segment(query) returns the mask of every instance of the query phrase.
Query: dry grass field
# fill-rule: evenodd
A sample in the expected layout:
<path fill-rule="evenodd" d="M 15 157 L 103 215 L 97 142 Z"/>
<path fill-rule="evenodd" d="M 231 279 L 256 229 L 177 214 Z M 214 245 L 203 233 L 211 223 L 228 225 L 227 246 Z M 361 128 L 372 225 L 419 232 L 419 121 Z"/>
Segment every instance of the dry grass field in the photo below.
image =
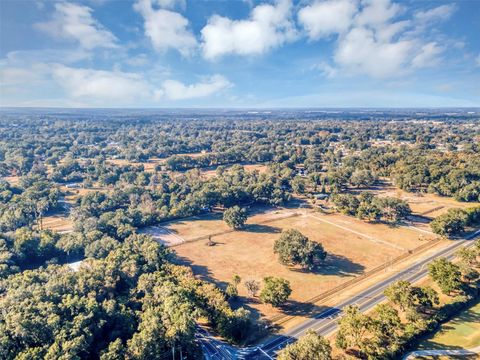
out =
<path fill-rule="evenodd" d="M 160 226 L 150 226 L 140 230 L 139 233 L 144 234 L 150 235 L 154 240 L 163 244 L 166 246 L 172 246 L 180 244 L 186 241 L 185 239 L 177 235 L 171 231 L 167 228 Z"/>
<path fill-rule="evenodd" d="M 73 222 L 68 219 L 67 217 L 60 215 L 50 215 L 52 216 L 47 216 L 43 218 L 43 228 L 45 229 L 49 229 L 58 232 L 68 232 L 73 230 Z"/>
<path fill-rule="evenodd" d="M 187 242 L 174 248 L 182 263 L 191 266 L 195 274 L 202 278 L 224 287 L 236 273 L 244 280 L 253 279 L 260 281 L 266 276 L 280 276 L 290 281 L 292 289 L 291 303 L 301 303 L 330 289 L 353 277 L 389 261 L 411 249 L 424 243 L 417 231 L 403 228 L 391 228 L 385 225 L 364 223 L 346 216 L 332 215 L 323 215 L 309 211 L 293 217 L 282 217 L 281 213 L 267 212 L 251 217 L 245 229 L 241 231 L 229 232 L 212 238 L 215 246 L 206 246 L 207 240 Z M 315 272 L 309 272 L 279 264 L 276 256 L 273 252 L 273 244 L 282 231 L 291 228 L 296 228 L 312 240 L 320 242 L 329 254 L 324 266 Z M 194 219 L 171 223 L 168 227 L 184 238 L 191 238 L 225 229 L 219 217 L 210 219 Z M 253 311 L 254 315 L 270 317 L 280 311 L 262 303 L 256 299 L 248 299 L 242 283 L 239 287 L 240 303 Z M 266 216 L 275 216 L 265 223 L 259 224 Z"/>
<path fill-rule="evenodd" d="M 4 180 L 11 184 L 11 185 L 15 185 L 19 183 L 20 179 L 20 177 L 18 176 L 6 176 L 1 179 Z"/>
<path fill-rule="evenodd" d="M 260 173 L 264 173 L 268 171 L 268 166 L 263 164 L 241 164 L 244 168 L 247 171 L 251 172 L 256 170 Z M 201 170 L 201 173 L 204 177 L 209 178 L 214 177 L 216 174 L 216 169 L 203 169 L 205 170 Z M 228 169 L 232 166 L 227 166 Z"/>
<path fill-rule="evenodd" d="M 408 202 L 414 214 L 419 215 L 433 219 L 439 215 L 446 213 L 451 208 L 463 208 L 476 206 L 480 205 L 480 203 L 471 202 L 469 203 L 461 202 L 449 197 L 443 197 L 435 194 L 431 194 L 409 193 L 391 185 L 386 184 L 382 186 L 372 188 L 368 190 L 379 196 L 388 196 L 400 198 Z"/>
<path fill-rule="evenodd" d="M 163 164 L 164 160 L 162 159 L 156 158 L 152 158 L 147 161 L 143 162 L 132 162 L 128 160 L 124 159 L 110 159 L 106 160 L 106 162 L 114 165 L 121 166 L 129 165 L 136 166 L 141 166 L 143 165 L 146 172 L 154 172 L 155 168 L 156 165 Z"/>
<path fill-rule="evenodd" d="M 207 236 L 227 232 L 231 230 L 222 219 L 224 214 L 220 212 L 213 212 L 206 214 L 163 223 L 160 225 L 174 234 L 182 238 L 186 241 L 190 241 Z M 288 209 L 275 208 L 267 206 L 256 206 L 256 207 L 249 209 L 247 223 L 250 227 L 254 225 L 267 221 L 270 221 L 277 218 L 281 218 L 293 215 L 295 211 Z"/>

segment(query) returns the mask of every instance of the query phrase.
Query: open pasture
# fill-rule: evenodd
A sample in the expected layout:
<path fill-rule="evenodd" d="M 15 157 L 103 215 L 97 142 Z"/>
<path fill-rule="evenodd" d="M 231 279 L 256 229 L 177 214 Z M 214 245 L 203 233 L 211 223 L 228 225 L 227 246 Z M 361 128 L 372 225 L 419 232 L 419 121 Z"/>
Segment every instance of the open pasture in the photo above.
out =
<path fill-rule="evenodd" d="M 186 241 L 185 240 L 168 229 L 164 227 L 160 226 L 150 226 L 139 231 L 139 233 L 150 235 L 154 240 L 161 243 L 166 246 L 172 246 L 180 244 Z"/>
<path fill-rule="evenodd" d="M 42 224 L 44 229 L 49 229 L 54 231 L 57 232 L 63 233 L 73 231 L 73 222 L 63 215 L 52 215 L 50 216 L 44 216 Z"/>
<path fill-rule="evenodd" d="M 257 171 L 260 173 L 264 173 L 268 171 L 268 166 L 264 164 L 239 164 L 244 167 L 245 170 L 250 172 Z M 201 170 L 201 173 L 204 177 L 209 178 L 214 177 L 216 174 L 216 168 L 214 169 L 208 168 L 210 169 L 205 169 Z M 234 165 L 230 165 L 226 167 L 228 168 L 227 169 L 233 166 Z"/>
<path fill-rule="evenodd" d="M 380 196 L 387 196 L 399 198 L 408 202 L 414 215 L 420 216 L 432 219 L 447 212 L 450 208 L 466 208 L 480 205 L 480 203 L 470 202 L 461 202 L 449 197 L 445 197 L 428 193 L 426 194 L 407 192 L 387 183 L 360 191 L 368 191 Z"/>
<path fill-rule="evenodd" d="M 336 225 L 340 219 L 313 213 L 307 213 L 299 216 L 274 219 L 263 224 L 253 223 L 251 218 L 244 230 L 226 233 L 212 238 L 215 246 L 207 246 L 207 240 L 188 242 L 174 248 L 181 263 L 191 266 L 195 274 L 201 278 L 216 283 L 224 288 L 236 273 L 244 280 L 254 279 L 261 282 L 265 276 L 277 276 L 289 280 L 293 291 L 290 300 L 292 304 L 304 302 L 350 279 L 387 262 L 406 252 L 400 247 L 394 246 L 393 235 L 386 241 L 374 241 L 360 231 L 349 231 L 349 224 L 343 224 L 344 230 Z M 317 270 L 309 272 L 296 267 L 292 268 L 279 263 L 277 257 L 273 252 L 273 244 L 282 231 L 291 228 L 297 229 L 314 241 L 320 242 L 329 254 L 324 264 Z M 260 303 L 257 299 L 249 299 L 242 282 L 239 286 L 240 303 L 253 311 L 254 315 L 269 317 L 282 311 Z M 193 226 L 202 227 L 202 223 L 195 225 L 196 220 L 187 222 Z M 408 230 L 409 236 L 419 236 L 416 232 Z M 404 229 L 390 229 L 392 233 L 398 230 L 405 234 Z M 414 247 L 414 240 L 410 240 L 409 247 Z"/>
<path fill-rule="evenodd" d="M 311 214 L 316 219 L 332 225 L 351 233 L 377 243 L 404 251 L 412 250 L 426 241 L 433 240 L 436 236 L 427 229 L 420 228 L 415 225 L 411 227 L 396 225 L 390 225 L 382 223 L 370 223 L 358 219 L 354 217 L 340 214 L 331 214 L 327 215 Z"/>
<path fill-rule="evenodd" d="M 191 241 L 200 238 L 204 238 L 210 235 L 216 235 L 232 231 L 223 220 L 223 213 L 218 211 L 213 212 L 187 218 L 162 223 L 161 226 L 167 229 L 172 233 L 182 238 L 186 241 Z M 260 223 L 271 221 L 275 219 L 296 215 L 295 211 L 291 209 L 279 208 L 268 206 L 256 206 L 248 209 L 248 218 L 246 228 L 249 229 Z"/>
<path fill-rule="evenodd" d="M 155 158 L 151 158 L 144 162 L 132 162 L 128 160 L 124 159 L 110 159 L 106 160 L 106 162 L 114 165 L 121 166 L 131 165 L 132 166 L 143 166 L 146 172 L 153 172 L 155 171 L 155 167 L 156 165 L 160 165 L 164 163 L 164 159 Z"/>

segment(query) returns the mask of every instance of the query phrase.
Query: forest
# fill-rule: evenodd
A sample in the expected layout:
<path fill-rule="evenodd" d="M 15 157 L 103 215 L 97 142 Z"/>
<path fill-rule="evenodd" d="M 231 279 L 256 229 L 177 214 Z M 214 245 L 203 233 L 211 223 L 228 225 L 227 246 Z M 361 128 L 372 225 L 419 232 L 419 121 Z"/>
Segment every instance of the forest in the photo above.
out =
<path fill-rule="evenodd" d="M 480 202 L 480 124 L 470 118 L 454 119 L 444 117 L 389 120 L 385 115 L 364 119 L 312 118 L 295 120 L 204 116 L 198 118 L 142 116 L 34 114 L 11 114 L 0 119 L 0 356 L 7 359 L 158 359 L 174 350 L 183 358 L 201 358 L 201 349 L 195 339 L 197 324 L 204 321 L 217 334 L 231 343 L 244 344 L 248 334 L 260 330 L 245 308 L 232 306 L 233 289 L 225 290 L 195 277 L 191 269 L 180 265 L 170 249 L 139 232 L 142 228 L 163 222 L 225 209 L 255 205 L 282 205 L 293 199 L 314 199 L 318 196 L 328 196 L 336 211 L 365 221 L 398 224 L 412 214 L 406 201 L 391 197 L 376 197 L 365 190 L 387 182 L 411 194 L 435 194 L 467 203 Z M 373 315 L 360 315 L 352 307 L 340 325 L 339 347 L 353 350 L 361 357 L 380 358 L 396 353 L 408 332 L 417 334 L 435 324 L 428 319 L 438 312 L 432 307 L 438 296 L 428 289 L 418 289 L 409 284 L 399 284 L 387 292 L 396 309 L 379 307 Z M 311 270 L 325 259 L 325 250 L 299 233 L 291 232 L 275 245 L 281 263 L 298 265 Z M 431 222 L 432 231 L 443 236 L 454 236 L 480 221 L 480 208 L 473 206 L 464 210 L 452 210 Z M 468 255 L 456 274 L 460 282 L 440 285 L 446 293 L 472 294 L 479 274 L 467 274 Z M 73 224 L 73 230 L 63 233 L 44 228 L 44 218 L 53 214 L 64 214 Z M 290 290 L 282 278 L 265 278 L 265 288 L 260 297 L 275 306 L 278 298 L 267 291 L 269 286 L 283 289 L 287 298 Z M 369 342 L 359 342 L 350 322 L 361 319 L 361 330 L 369 333 Z M 451 274 L 448 265 L 438 263 L 429 270 L 433 279 L 442 282 L 441 271 Z M 303 343 L 311 342 L 328 352 L 329 345 L 311 335 Z M 233 228 L 241 228 L 246 218 L 238 220 L 233 214 L 228 220 Z M 419 320 L 417 329 L 403 324 L 399 317 Z M 267 171 L 247 171 L 245 165 L 264 164 Z M 478 254 L 469 255 L 472 269 L 478 269 Z M 66 264 L 82 260 L 79 271 L 72 271 Z M 212 176 L 204 176 L 206 170 L 214 171 Z"/>

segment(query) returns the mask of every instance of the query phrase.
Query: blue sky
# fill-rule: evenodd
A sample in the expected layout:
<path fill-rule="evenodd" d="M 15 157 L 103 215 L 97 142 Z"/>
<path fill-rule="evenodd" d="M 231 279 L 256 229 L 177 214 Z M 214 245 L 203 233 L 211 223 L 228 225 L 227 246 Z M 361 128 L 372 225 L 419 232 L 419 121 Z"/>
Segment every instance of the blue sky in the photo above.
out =
<path fill-rule="evenodd" d="M 31 0 L 0 0 L 0 105 L 5 106 L 107 107 L 431 107 L 480 107 L 480 0 L 444 1 L 344 0 L 258 0 L 95 0 L 73 1 Z"/>

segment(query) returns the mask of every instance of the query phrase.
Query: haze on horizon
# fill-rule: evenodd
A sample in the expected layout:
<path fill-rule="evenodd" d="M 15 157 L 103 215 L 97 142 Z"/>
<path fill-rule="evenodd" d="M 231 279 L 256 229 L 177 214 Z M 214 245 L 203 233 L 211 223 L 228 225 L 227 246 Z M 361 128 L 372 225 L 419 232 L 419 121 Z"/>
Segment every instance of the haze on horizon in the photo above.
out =
<path fill-rule="evenodd" d="M 225 1 L 159 0 L 114 1 L 108 0 L 62 1 L 31 0 L 21 1 L 5 0 L 0 2 L 0 107 L 184 108 L 365 107 L 480 107 L 480 2 L 473 0 L 460 1 L 328 0 Z"/>

